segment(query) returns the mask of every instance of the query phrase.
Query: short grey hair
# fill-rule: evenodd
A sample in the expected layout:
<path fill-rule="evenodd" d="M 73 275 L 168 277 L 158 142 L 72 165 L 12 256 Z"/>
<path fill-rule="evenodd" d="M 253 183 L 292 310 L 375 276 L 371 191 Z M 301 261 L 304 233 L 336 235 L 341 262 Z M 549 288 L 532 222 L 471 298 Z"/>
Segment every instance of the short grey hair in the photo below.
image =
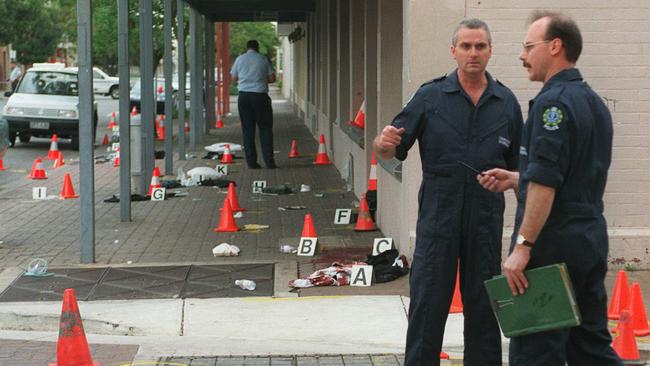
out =
<path fill-rule="evenodd" d="M 479 19 L 475 18 L 470 18 L 468 19 L 463 19 L 457 26 L 454 31 L 451 39 L 452 43 L 452 47 L 456 45 L 458 31 L 463 28 L 474 29 L 482 29 L 487 33 L 488 43 L 491 47 L 492 39 L 491 34 L 488 25 L 483 21 Z"/>

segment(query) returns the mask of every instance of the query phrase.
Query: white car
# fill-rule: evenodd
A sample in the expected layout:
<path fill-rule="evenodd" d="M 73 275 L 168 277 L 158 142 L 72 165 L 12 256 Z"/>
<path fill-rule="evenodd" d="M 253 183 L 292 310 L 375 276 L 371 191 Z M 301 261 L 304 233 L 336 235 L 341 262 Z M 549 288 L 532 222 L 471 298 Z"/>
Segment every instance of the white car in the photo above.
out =
<path fill-rule="evenodd" d="M 9 141 L 13 147 L 17 136 L 21 143 L 28 143 L 32 137 L 50 137 L 54 134 L 62 138 L 70 138 L 72 142 L 72 148 L 76 150 L 79 148 L 79 113 L 78 108 L 79 102 L 77 69 L 67 68 L 39 66 L 26 70 L 14 93 L 8 92 L 4 94 L 9 98 L 3 110 L 3 117 L 9 123 Z M 98 120 L 97 104 L 94 102 L 93 135 L 93 142 Z"/>
<path fill-rule="evenodd" d="M 102 95 L 109 96 L 113 99 L 119 99 L 119 78 L 110 76 L 100 69 L 96 67 L 93 67 L 93 86 L 94 94 L 98 94 Z M 77 67 L 70 67 L 69 69 L 73 70 L 77 70 Z"/>

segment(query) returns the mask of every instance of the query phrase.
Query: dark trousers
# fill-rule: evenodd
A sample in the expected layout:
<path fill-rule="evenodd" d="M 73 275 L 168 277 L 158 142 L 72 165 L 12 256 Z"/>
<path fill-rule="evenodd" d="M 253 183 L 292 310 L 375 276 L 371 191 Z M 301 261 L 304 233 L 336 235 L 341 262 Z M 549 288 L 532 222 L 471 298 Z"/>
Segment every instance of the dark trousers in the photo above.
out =
<path fill-rule="evenodd" d="M 405 356 L 405 366 L 440 366 L 439 354 L 441 350 L 446 322 L 455 287 L 457 268 L 460 274 L 460 286 L 464 310 L 464 366 L 502 366 L 500 330 L 490 304 L 483 282 L 500 272 L 500 262 L 502 215 L 502 209 L 487 209 L 478 203 L 489 200 L 471 199 L 471 195 L 464 195 L 464 190 L 455 188 L 463 185 L 457 179 L 444 178 L 435 181 L 424 179 L 420 189 L 416 243 L 410 276 L 410 304 Z M 466 225 L 460 224 L 467 217 Z"/>
<path fill-rule="evenodd" d="M 582 320 L 581 325 L 576 327 L 538 333 L 512 338 L 510 343 L 509 364 L 513 366 L 563 366 L 567 364 L 571 366 L 618 366 L 623 364 L 611 346 L 612 340 L 607 325 L 607 297 L 604 281 L 607 270 L 607 254 L 608 250 L 606 224 L 603 218 L 596 219 L 572 217 L 559 217 L 552 213 L 546 225 L 559 228 L 543 231 L 532 251 L 528 268 L 534 268 L 546 265 L 563 262 L 567 264 Z"/>
<path fill-rule="evenodd" d="M 263 159 L 266 165 L 274 164 L 273 149 L 273 112 L 271 104 L 271 98 L 265 93 L 243 92 L 239 92 L 238 99 L 238 109 L 242 125 L 243 143 L 248 166 L 257 164 L 257 154 L 255 141 L 256 125 L 259 129 L 259 133 Z"/>

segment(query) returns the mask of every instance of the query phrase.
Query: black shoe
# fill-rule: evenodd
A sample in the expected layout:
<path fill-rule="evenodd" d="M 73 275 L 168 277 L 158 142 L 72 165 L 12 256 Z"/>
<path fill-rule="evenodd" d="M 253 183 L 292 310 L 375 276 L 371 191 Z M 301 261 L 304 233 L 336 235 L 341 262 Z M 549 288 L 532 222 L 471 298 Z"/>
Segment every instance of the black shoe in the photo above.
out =
<path fill-rule="evenodd" d="M 267 169 L 276 169 L 279 167 L 274 163 L 276 162 L 271 162 L 266 164 L 265 164 Z"/>
<path fill-rule="evenodd" d="M 254 163 L 252 164 L 248 164 L 248 168 L 251 169 L 260 169 L 261 167 L 258 163 Z"/>

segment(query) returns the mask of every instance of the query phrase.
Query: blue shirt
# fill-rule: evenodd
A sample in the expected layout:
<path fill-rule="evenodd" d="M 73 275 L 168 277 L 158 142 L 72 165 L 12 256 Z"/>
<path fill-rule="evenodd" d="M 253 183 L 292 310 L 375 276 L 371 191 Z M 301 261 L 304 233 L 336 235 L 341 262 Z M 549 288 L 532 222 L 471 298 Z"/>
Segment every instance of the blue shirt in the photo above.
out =
<path fill-rule="evenodd" d="M 231 70 L 231 75 L 238 78 L 238 90 L 242 92 L 268 93 L 268 76 L 274 74 L 274 70 L 269 60 L 264 56 L 253 50 L 248 50 L 247 52 L 237 57 Z"/>

